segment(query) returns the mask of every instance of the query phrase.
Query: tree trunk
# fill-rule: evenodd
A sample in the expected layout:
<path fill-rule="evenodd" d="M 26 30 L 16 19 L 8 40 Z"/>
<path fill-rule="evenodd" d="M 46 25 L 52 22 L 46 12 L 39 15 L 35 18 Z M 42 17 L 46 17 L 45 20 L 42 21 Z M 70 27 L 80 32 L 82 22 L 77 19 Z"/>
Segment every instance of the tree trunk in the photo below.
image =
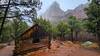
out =
<path fill-rule="evenodd" d="M 48 39 L 48 49 L 51 49 L 51 38 L 52 40 L 51 36 L 52 38 L 51 34 Z"/>
<path fill-rule="evenodd" d="M 100 48 L 100 20 L 98 20 L 96 25 L 96 29 L 98 40 L 99 46 Z"/>
<path fill-rule="evenodd" d="M 98 39 L 98 44 L 100 49 L 100 35 L 98 33 L 97 35 Z"/>
<path fill-rule="evenodd" d="M 76 30 L 75 37 L 76 42 L 78 39 L 78 32 Z"/>
<path fill-rule="evenodd" d="M 61 34 L 61 40 L 64 40 L 64 35 L 62 31 Z"/>
<path fill-rule="evenodd" d="M 74 41 L 74 37 L 73 39 L 74 35 L 73 37 L 74 32 L 72 28 L 71 31 L 71 40 Z"/>

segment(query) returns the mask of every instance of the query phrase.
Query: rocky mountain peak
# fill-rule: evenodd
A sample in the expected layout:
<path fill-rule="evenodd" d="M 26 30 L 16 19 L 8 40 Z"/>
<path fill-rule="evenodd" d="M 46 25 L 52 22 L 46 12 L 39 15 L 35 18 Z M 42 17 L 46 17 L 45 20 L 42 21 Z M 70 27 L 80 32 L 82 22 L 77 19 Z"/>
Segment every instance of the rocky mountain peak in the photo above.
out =
<path fill-rule="evenodd" d="M 44 18 L 53 22 L 53 21 L 62 19 L 60 17 L 64 15 L 64 11 L 62 10 L 61 9 L 59 3 L 56 2 L 56 1 L 52 3 L 52 4 L 46 11 L 43 15 L 43 19 Z"/>
<path fill-rule="evenodd" d="M 56 1 L 52 3 L 52 4 L 46 11 L 43 15 L 43 19 L 44 18 L 55 24 L 58 23 L 63 20 L 64 21 L 65 21 L 69 18 L 67 17 L 74 15 L 72 16 L 76 16 L 77 19 L 81 20 L 88 17 L 87 16 L 85 13 L 84 8 L 88 7 L 87 6 L 87 4 L 82 4 L 78 6 L 74 9 L 70 9 L 64 12 L 60 7 L 59 3 L 56 2 Z"/>
<path fill-rule="evenodd" d="M 58 2 L 54 1 L 50 7 L 53 8 L 54 7 L 55 8 L 59 8 L 60 6 Z"/>
<path fill-rule="evenodd" d="M 49 16 L 61 16 L 64 12 L 65 11 L 61 10 L 59 3 L 57 3 L 56 1 L 52 3 L 52 4 L 47 10 L 44 14 L 48 15 Z"/>

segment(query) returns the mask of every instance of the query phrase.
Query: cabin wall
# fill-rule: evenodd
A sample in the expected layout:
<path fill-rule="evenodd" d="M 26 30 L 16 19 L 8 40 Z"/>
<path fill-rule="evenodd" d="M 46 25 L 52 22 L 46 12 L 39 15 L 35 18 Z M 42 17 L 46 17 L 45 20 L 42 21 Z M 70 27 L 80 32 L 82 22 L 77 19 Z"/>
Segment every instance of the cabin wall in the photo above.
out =
<path fill-rule="evenodd" d="M 22 39 L 27 39 L 32 38 L 32 33 L 36 31 L 32 29 L 31 30 L 25 33 L 21 38 Z"/>

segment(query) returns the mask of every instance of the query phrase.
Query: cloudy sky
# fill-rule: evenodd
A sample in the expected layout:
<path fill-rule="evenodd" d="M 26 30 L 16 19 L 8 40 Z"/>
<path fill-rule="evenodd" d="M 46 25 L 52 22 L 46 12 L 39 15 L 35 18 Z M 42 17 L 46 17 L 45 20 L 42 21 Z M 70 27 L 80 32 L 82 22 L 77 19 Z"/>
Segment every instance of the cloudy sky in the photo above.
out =
<path fill-rule="evenodd" d="M 69 9 L 73 9 L 77 7 L 78 5 L 87 3 L 87 0 L 41 0 L 43 4 L 42 5 L 42 9 L 39 11 L 38 12 L 39 15 L 43 14 L 50 6 L 54 1 L 57 1 L 60 5 L 61 9 L 65 11 Z"/>

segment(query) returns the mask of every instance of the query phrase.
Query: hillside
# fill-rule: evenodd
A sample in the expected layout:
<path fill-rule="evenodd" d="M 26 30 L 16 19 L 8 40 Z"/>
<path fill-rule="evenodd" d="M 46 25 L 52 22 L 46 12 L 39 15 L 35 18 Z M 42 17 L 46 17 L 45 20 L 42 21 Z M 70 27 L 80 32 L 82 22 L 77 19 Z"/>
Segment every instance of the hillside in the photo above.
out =
<path fill-rule="evenodd" d="M 46 11 L 46 12 L 41 16 L 47 20 L 49 20 L 51 22 L 56 24 L 57 23 L 60 21 L 64 20 L 65 21 L 66 21 L 68 17 L 72 15 L 77 17 L 77 18 L 81 20 L 82 19 L 87 18 L 87 15 L 86 15 L 84 10 L 87 5 L 88 4 L 82 4 L 77 7 L 76 8 L 72 10 L 70 9 L 66 11 L 63 11 L 60 7 L 60 5 L 56 2 L 54 2 Z"/>

